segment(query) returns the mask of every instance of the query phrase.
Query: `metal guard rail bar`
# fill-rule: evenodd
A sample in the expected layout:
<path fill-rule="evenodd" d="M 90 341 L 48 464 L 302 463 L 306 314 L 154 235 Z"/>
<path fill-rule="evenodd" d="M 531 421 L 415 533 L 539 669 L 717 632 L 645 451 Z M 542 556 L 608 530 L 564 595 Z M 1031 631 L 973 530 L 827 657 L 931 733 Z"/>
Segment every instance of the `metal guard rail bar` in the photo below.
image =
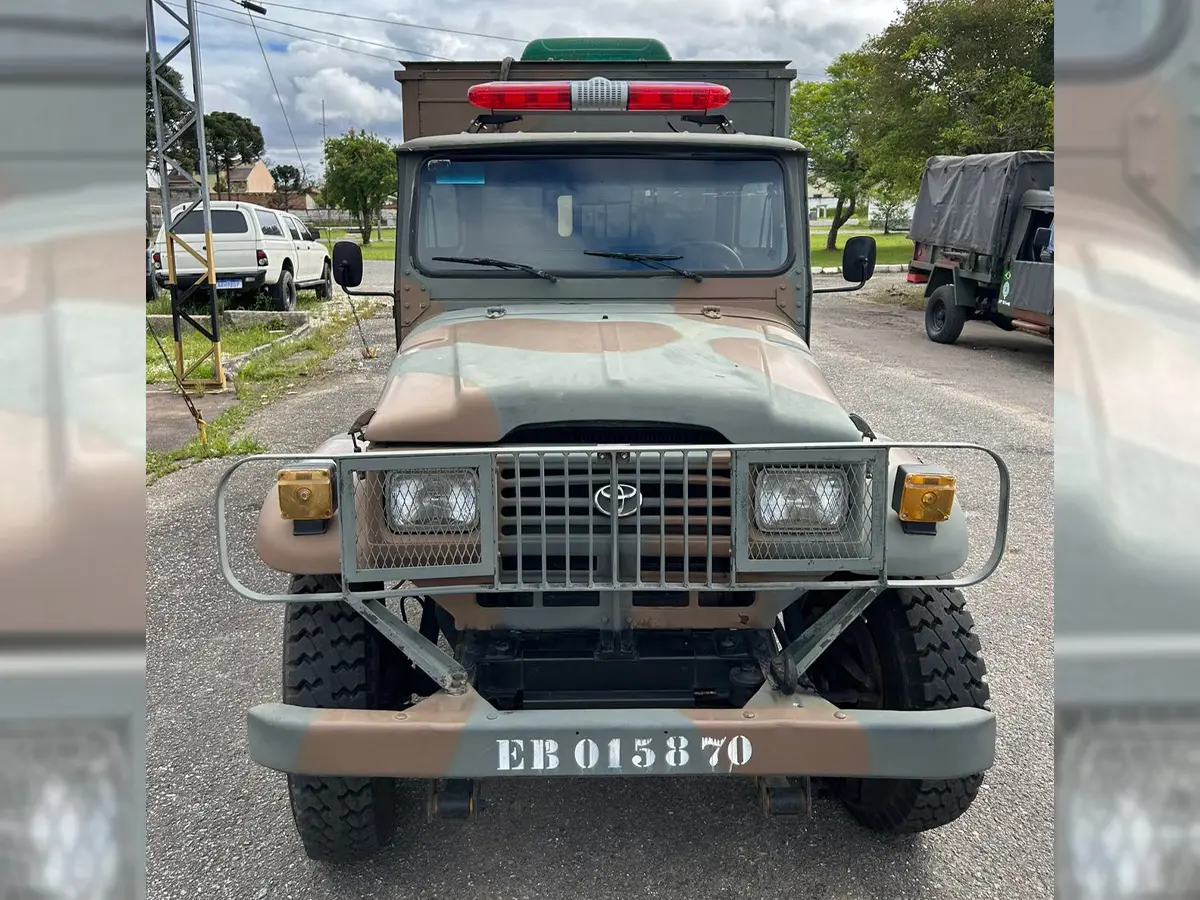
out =
<path fill-rule="evenodd" d="M 218 557 L 223 577 L 239 595 L 258 602 L 314 602 L 353 599 L 358 601 L 444 593 L 525 591 L 734 590 L 961 588 L 981 583 L 993 574 L 1004 554 L 1009 513 L 1010 478 L 1007 466 L 997 452 L 970 442 L 906 442 L 880 441 L 726 445 L 630 445 L 516 446 L 375 451 L 344 454 L 259 454 L 234 462 L 218 481 L 215 506 Z M 635 580 L 596 581 L 594 566 L 589 565 L 587 581 L 572 580 L 568 552 L 566 581 L 550 581 L 545 563 L 551 539 L 541 526 L 534 542 L 541 553 L 541 579 L 530 582 L 522 579 L 522 552 L 517 552 L 518 578 L 506 580 L 500 566 L 501 545 L 512 542 L 497 533 L 500 500 L 494 479 L 506 460 L 534 458 L 539 466 L 538 488 L 546 486 L 546 459 L 588 459 L 588 487 L 609 485 L 612 498 L 619 493 L 617 456 L 627 454 L 641 477 L 641 461 L 646 455 L 684 460 L 684 581 L 668 582 L 664 566 L 657 581 L 643 581 L 640 559 Z M 245 585 L 231 569 L 226 518 L 227 489 L 232 477 L 243 465 L 267 461 L 305 465 L 335 465 L 339 507 L 335 515 L 342 534 L 341 573 L 343 585 L 365 581 L 400 582 L 394 589 L 297 595 L 261 593 Z M 892 485 L 886 480 L 892 450 L 966 450 L 984 453 L 996 463 L 999 477 L 998 513 L 992 550 L 985 564 L 961 578 L 888 578 L 884 519 Z M 477 499 L 479 541 L 473 581 L 463 574 L 463 566 L 368 568 L 358 566 L 356 499 L 359 473 L 383 473 L 395 469 L 477 469 L 480 477 Z M 828 466 L 849 464 L 872 466 L 871 481 L 883 474 L 884 491 L 871 489 L 869 553 L 856 558 L 826 555 L 820 558 L 751 559 L 739 530 L 749 528 L 748 466 Z M 731 563 L 727 580 L 713 580 L 713 458 L 728 458 L 730 535 L 720 539 L 730 543 Z M 686 530 L 691 516 L 687 489 L 694 455 L 703 455 L 706 490 L 705 532 L 691 537 Z M 824 562 L 828 571 L 874 571 L 878 576 L 836 581 L 818 577 L 739 581 L 738 573 L 748 569 L 762 576 L 772 571 L 819 573 Z M 630 536 L 617 528 L 617 541 L 606 541 L 614 565 L 618 564 L 618 545 L 632 541 L 640 556 L 643 537 L 641 507 L 637 509 L 637 530 Z M 690 561 L 698 555 L 707 560 L 704 580 L 688 580 Z M 607 479 L 592 481 L 592 460 L 608 455 Z M 570 494 L 565 498 L 568 551 L 580 540 L 570 533 Z M 665 517 L 658 516 L 659 555 L 665 559 Z M 454 585 L 419 586 L 413 580 L 456 578 Z M 530 541 L 521 531 L 521 517 L 518 513 L 517 550 L 523 550 Z M 704 540 L 707 554 L 691 554 L 691 540 Z M 587 539 L 594 548 L 595 520 L 589 510 Z M 529 518 L 545 522 L 546 492 L 538 490 L 543 515 Z M 662 483 L 665 465 L 650 478 Z M 564 484 L 574 474 L 568 464 L 563 476 Z M 521 498 L 521 475 L 516 475 L 517 497 Z"/>

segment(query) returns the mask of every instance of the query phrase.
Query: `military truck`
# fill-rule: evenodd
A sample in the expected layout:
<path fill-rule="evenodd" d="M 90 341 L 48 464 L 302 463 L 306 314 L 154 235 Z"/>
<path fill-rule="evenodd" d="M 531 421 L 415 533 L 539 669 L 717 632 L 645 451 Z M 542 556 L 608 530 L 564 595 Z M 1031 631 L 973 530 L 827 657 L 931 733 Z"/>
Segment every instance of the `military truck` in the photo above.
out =
<path fill-rule="evenodd" d="M 478 808 L 480 782 L 505 777 L 723 775 L 751 778 L 766 813 L 785 816 L 810 810 L 814 777 L 838 795 L 857 820 L 878 831 L 914 832 L 943 826 L 967 810 L 994 760 L 996 726 L 978 638 L 961 590 L 991 575 L 1003 553 L 1009 479 L 1001 457 L 970 443 L 898 444 L 843 407 L 810 352 L 812 294 L 859 289 L 873 275 L 875 241 L 858 236 L 845 244 L 842 286 L 815 288 L 810 274 L 805 149 L 786 137 L 790 69 L 781 62 L 675 61 L 657 40 L 534 41 L 519 61 L 408 64 L 398 75 L 404 108 L 394 292 L 397 353 L 376 405 L 308 455 L 266 454 L 235 462 L 217 488 L 218 548 L 226 580 L 246 598 L 285 604 L 282 699 L 248 711 L 248 752 L 257 763 L 287 775 L 294 821 L 310 858 L 351 860 L 382 846 L 397 823 L 401 779 L 427 783 L 429 817 L 470 817 Z M 991 455 L 998 466 L 1000 511 L 991 557 L 967 575 L 968 528 L 954 473 L 917 457 L 920 448 L 970 447 Z M 286 591 L 254 588 L 232 569 L 228 507 L 233 474 L 257 462 L 278 469 L 257 517 L 256 556 L 290 580 Z M 350 295 L 362 295 L 362 254 L 352 242 L 335 246 L 335 278 Z"/>
<path fill-rule="evenodd" d="M 956 343 L 967 320 L 986 320 L 1008 331 L 1017 330 L 1053 339 L 1053 259 L 1054 173 L 1052 152 L 1021 151 L 1005 153 L 931 157 L 926 163 L 908 237 L 914 241 L 907 281 L 925 284 L 927 337 L 936 343 Z"/>

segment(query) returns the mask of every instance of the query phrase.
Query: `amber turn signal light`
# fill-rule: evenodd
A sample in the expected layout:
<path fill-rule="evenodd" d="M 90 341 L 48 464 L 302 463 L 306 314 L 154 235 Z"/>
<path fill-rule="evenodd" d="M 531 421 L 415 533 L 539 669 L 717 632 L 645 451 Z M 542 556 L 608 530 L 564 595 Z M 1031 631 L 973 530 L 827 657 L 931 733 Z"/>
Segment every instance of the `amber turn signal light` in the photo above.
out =
<path fill-rule="evenodd" d="M 893 508 L 902 522 L 925 523 L 945 522 L 950 517 L 956 489 L 956 477 L 946 473 L 909 471 L 907 467 L 902 466 L 897 473 L 897 488 L 893 498 Z"/>
<path fill-rule="evenodd" d="M 284 519 L 302 521 L 325 520 L 332 518 L 335 506 L 332 468 L 281 469 L 277 474 L 277 488 L 281 515 Z"/>

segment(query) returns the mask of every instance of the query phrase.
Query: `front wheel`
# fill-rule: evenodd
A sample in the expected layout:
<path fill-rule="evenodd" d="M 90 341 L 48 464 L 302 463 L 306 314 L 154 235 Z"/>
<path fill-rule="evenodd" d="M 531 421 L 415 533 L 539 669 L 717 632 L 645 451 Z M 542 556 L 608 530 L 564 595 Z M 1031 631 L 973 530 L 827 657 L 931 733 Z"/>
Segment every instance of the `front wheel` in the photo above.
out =
<path fill-rule="evenodd" d="M 897 589 L 882 594 L 815 663 L 809 673 L 819 691 L 841 707 L 904 710 L 928 710 L 971 707 L 986 709 L 990 694 L 979 638 L 974 634 L 974 623 L 960 591 L 943 589 Z M 887 779 L 865 778 L 835 779 L 832 784 L 848 811 L 858 822 L 875 831 L 898 833 L 922 832 L 949 824 L 967 811 L 983 783 L 983 772 L 964 777 L 945 779 Z M 820 611 L 790 610 L 784 614 L 789 637 Z"/>
<path fill-rule="evenodd" d="M 326 709 L 402 709 L 413 685 L 412 667 L 404 656 L 354 610 L 340 601 L 289 604 L 286 612 L 283 647 L 283 702 L 293 705 Z M 358 860 L 382 848 L 393 834 L 397 820 L 397 782 L 389 778 L 289 775 L 287 780 L 293 818 L 307 856 L 318 861 L 343 862 Z M 288 593 L 309 594 L 340 591 L 340 582 L 336 576 L 294 576 Z"/>
<path fill-rule="evenodd" d="M 955 293 L 953 285 L 943 285 L 935 290 L 927 300 L 925 315 L 925 324 L 927 336 L 931 341 L 946 344 L 953 344 L 961 334 L 967 318 L 966 309 L 955 302 Z"/>

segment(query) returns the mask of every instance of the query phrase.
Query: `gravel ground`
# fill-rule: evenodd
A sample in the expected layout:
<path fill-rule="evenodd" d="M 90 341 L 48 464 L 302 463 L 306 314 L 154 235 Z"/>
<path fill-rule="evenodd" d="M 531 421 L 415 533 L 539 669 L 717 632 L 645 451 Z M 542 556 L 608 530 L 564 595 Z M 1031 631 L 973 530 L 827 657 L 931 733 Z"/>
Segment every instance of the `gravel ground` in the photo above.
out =
<path fill-rule="evenodd" d="M 245 753 L 244 710 L 278 697 L 281 609 L 236 599 L 216 570 L 211 496 L 226 462 L 213 460 L 163 478 L 148 491 L 149 870 L 152 898 L 390 898 L 400 895 L 427 898 L 627 898 L 640 897 L 1035 898 L 1053 893 L 1052 436 L 1052 346 L 980 324 L 969 324 L 958 346 L 942 347 L 925 340 L 920 312 L 869 300 L 904 286 L 897 276 L 879 275 L 869 292 L 816 298 L 813 347 L 840 398 L 881 432 L 898 439 L 976 441 L 1002 452 L 1011 470 L 1014 490 L 1007 556 L 995 578 L 967 591 L 991 674 L 993 706 L 999 717 L 998 762 L 969 814 L 938 832 L 907 838 L 881 838 L 859 829 L 833 801 L 818 798 L 813 819 L 767 821 L 759 814 L 749 780 L 562 780 L 493 782 L 486 789 L 487 806 L 472 825 L 420 823 L 398 837 L 390 851 L 356 869 L 339 871 L 305 858 L 293 829 L 282 776 L 253 766 Z M 347 346 L 328 361 L 326 374 L 255 415 L 249 429 L 275 451 L 306 450 L 372 406 L 392 355 L 391 319 L 384 314 L 363 323 L 378 358 L 363 360 L 353 328 Z M 953 459 L 980 538 L 986 540 L 996 481 L 981 460 L 943 453 Z M 265 471 L 238 481 L 229 501 L 235 528 L 255 515 L 270 473 Z M 235 569 L 268 589 L 248 542 L 236 542 Z M 368 264 L 363 290 L 391 284 L 391 263 Z"/>

